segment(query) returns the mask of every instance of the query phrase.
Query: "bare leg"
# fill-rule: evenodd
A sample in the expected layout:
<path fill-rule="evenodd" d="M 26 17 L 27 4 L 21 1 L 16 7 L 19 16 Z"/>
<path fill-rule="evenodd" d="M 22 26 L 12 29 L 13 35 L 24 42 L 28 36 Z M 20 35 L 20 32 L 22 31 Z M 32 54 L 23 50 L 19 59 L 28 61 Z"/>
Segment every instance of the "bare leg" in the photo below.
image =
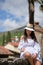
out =
<path fill-rule="evenodd" d="M 31 56 L 27 59 L 30 61 L 31 65 L 35 65 L 34 64 L 32 57 Z"/>
<path fill-rule="evenodd" d="M 41 65 L 41 63 L 37 60 L 36 59 L 35 65 Z"/>
<path fill-rule="evenodd" d="M 34 65 L 33 60 L 29 52 L 27 52 L 26 54 L 25 52 L 25 57 L 29 60 L 31 65 Z"/>

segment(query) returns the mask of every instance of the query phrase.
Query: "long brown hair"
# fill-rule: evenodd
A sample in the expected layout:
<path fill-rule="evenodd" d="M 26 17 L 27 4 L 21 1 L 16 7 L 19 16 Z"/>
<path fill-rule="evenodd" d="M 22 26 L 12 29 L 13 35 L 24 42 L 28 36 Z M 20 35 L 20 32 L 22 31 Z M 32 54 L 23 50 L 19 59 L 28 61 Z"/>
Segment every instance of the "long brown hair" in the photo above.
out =
<path fill-rule="evenodd" d="M 37 42 L 37 41 L 34 31 L 32 31 L 30 35 L 31 36 L 31 40 L 32 39 Z M 27 37 L 26 28 L 24 31 L 24 36 L 26 40 Z"/>

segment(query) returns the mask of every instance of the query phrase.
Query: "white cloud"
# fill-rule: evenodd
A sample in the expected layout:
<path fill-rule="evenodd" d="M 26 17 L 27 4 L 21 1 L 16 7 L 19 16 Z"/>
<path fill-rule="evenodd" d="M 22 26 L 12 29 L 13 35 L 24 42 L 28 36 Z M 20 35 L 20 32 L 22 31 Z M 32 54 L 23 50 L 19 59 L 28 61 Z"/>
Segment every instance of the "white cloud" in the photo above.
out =
<path fill-rule="evenodd" d="M 26 16 L 25 19 L 25 20 L 28 24 L 29 20 L 29 16 Z"/>
<path fill-rule="evenodd" d="M 8 19 L 6 20 L 5 21 L 3 25 L 4 26 L 10 27 L 14 27 L 15 21 L 12 21 Z"/>
<path fill-rule="evenodd" d="M 5 3 L 3 3 L 2 9 L 8 12 L 18 16 L 20 17 L 21 16 L 29 14 L 28 13 L 28 6 L 27 2 L 28 4 L 27 0 L 5 0 Z"/>
<path fill-rule="evenodd" d="M 2 26 L 4 27 L 4 30 L 8 31 L 6 30 L 11 30 L 16 28 L 20 26 L 16 23 L 15 19 L 14 21 L 9 20 L 11 19 L 6 19 Z"/>
<path fill-rule="evenodd" d="M 3 22 L 2 27 L 4 27 L 4 31 L 6 31 L 16 29 L 23 26 L 27 24 L 27 20 L 28 18 L 26 16 L 25 18 L 22 22 L 18 22 L 18 24 L 15 20 L 11 21 L 10 19 L 7 19 Z M 24 22 L 25 22 L 25 23 L 24 24 Z"/>

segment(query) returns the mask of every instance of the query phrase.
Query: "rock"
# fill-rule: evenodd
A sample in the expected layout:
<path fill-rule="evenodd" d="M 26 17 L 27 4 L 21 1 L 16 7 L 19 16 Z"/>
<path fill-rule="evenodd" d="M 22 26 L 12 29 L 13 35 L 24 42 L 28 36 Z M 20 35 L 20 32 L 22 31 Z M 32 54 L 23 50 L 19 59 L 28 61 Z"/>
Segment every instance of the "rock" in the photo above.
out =
<path fill-rule="evenodd" d="M 19 58 L 20 59 L 15 59 L 14 64 L 15 65 L 31 65 L 29 61 L 27 59 L 23 59 Z"/>

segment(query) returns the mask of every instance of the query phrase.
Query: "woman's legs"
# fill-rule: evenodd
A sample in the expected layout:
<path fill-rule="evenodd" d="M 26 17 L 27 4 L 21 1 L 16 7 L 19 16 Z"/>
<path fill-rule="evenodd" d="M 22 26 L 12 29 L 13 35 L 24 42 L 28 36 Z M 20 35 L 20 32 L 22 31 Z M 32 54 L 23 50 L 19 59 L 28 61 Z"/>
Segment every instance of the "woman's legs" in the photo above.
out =
<path fill-rule="evenodd" d="M 35 63 L 35 65 L 41 65 L 40 61 L 36 60 Z"/>
<path fill-rule="evenodd" d="M 33 54 L 33 57 L 34 65 L 41 65 L 41 62 L 37 60 L 36 59 L 37 55 L 35 54 Z"/>
<path fill-rule="evenodd" d="M 30 53 L 28 52 L 27 52 L 23 55 L 25 55 L 25 59 L 26 57 L 30 62 L 31 65 L 34 65 L 33 60 L 33 58 L 32 58 Z"/>

